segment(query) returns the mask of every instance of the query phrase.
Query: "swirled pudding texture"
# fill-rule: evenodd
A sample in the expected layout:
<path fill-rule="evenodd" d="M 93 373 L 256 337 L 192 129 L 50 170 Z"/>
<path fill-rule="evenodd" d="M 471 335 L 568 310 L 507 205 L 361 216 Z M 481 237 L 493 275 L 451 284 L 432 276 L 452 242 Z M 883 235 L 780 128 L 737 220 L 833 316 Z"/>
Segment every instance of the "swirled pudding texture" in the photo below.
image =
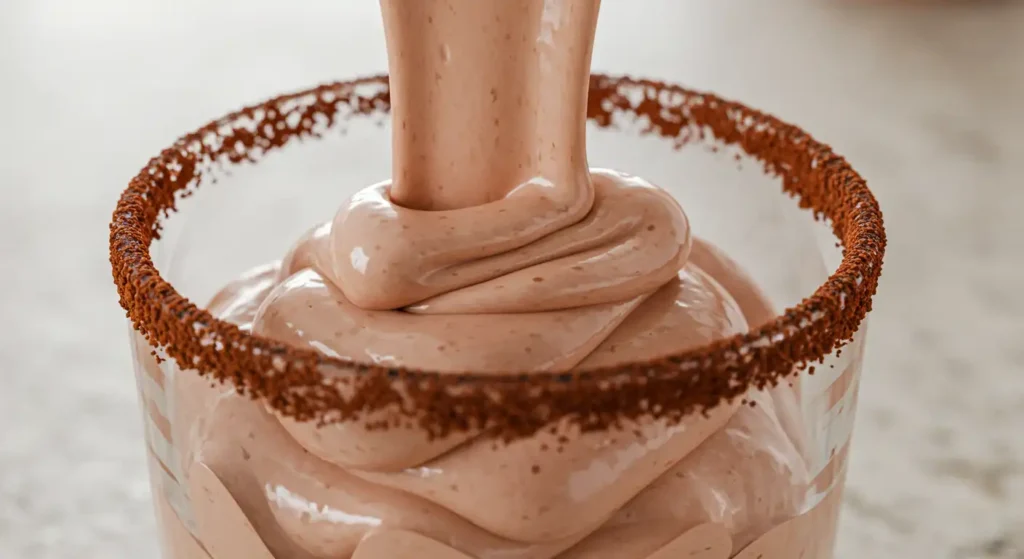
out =
<path fill-rule="evenodd" d="M 585 142 L 586 87 L 599 1 L 382 0 L 392 80 L 394 168 L 391 180 L 359 190 L 329 221 L 310 230 L 280 262 L 261 268 L 225 287 L 209 306 L 213 312 L 257 333 L 345 359 L 453 373 L 563 371 L 652 359 L 746 331 L 774 315 L 758 287 L 723 254 L 693 234 L 683 208 L 665 191 L 634 175 L 588 167 Z M 766 532 L 802 512 L 808 481 L 799 439 L 800 425 L 793 388 L 758 393 L 675 424 L 645 418 L 614 432 L 581 432 L 569 423 L 505 445 L 470 430 L 437 440 L 410 426 L 374 431 L 361 422 L 320 426 L 283 419 L 226 388 L 212 387 L 194 375 L 179 375 L 175 440 L 185 441 L 182 459 L 205 548 L 222 559 L 259 547 L 275 558 L 562 559 L 653 559 L 703 553 L 710 558 L 729 557 Z"/>

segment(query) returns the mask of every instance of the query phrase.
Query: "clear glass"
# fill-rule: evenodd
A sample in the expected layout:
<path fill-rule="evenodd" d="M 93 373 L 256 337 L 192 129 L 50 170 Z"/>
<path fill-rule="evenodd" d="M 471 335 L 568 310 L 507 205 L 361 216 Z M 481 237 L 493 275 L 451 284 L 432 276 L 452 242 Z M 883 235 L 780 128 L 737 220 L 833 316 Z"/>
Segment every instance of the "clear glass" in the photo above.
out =
<path fill-rule="evenodd" d="M 229 448 L 224 456 L 210 456 L 195 444 L 212 421 L 185 387 L 207 382 L 160 356 L 134 331 L 131 338 L 147 436 L 152 483 L 165 559 L 201 558 L 230 559 L 275 557 L 391 559 L 368 547 L 355 552 L 345 542 L 353 532 L 370 533 L 386 527 L 396 507 L 379 507 L 380 515 L 356 514 L 339 505 L 317 500 L 318 487 L 347 479 L 328 462 L 304 452 L 300 461 L 283 454 L 253 457 L 244 440 Z M 152 249 L 161 274 L 184 295 L 202 306 L 225 284 L 258 265 L 279 259 L 311 225 L 327 221 L 350 193 L 388 177 L 390 170 L 390 125 L 385 119 L 354 119 L 320 140 L 295 144 L 255 165 L 236 167 L 180 203 L 180 212 L 166 221 L 163 237 Z M 625 123 L 616 131 L 592 128 L 589 140 L 590 164 L 640 175 L 672 192 L 687 212 L 696 233 L 721 248 L 755 278 L 779 310 L 797 303 L 821 285 L 840 260 L 831 230 L 782 194 L 776 180 L 762 174 L 761 167 L 726 150 L 711 150 L 699 145 L 676 150 L 671 141 L 642 134 L 639 125 Z M 413 537 L 404 543 L 416 552 L 407 557 L 491 559 L 615 558 L 630 559 L 697 557 L 704 559 L 829 559 L 832 551 L 854 414 L 863 343 L 863 326 L 854 341 L 811 371 L 802 371 L 791 394 L 798 417 L 790 421 L 806 471 L 799 510 L 739 538 L 732 530 L 748 512 L 726 497 L 719 503 L 701 503 L 722 522 L 680 527 L 676 543 L 619 541 L 615 548 L 587 548 L 584 542 L 553 551 L 525 544 L 515 553 L 469 555 L 467 549 L 480 546 L 453 536 L 437 551 Z M 287 442 L 288 432 L 277 423 L 257 424 L 270 415 L 257 403 L 246 402 L 251 409 L 230 417 L 234 429 L 255 417 L 249 431 L 270 430 L 259 437 L 276 437 Z M 208 463 L 231 464 L 225 471 L 211 472 Z M 290 541 L 287 554 L 270 541 Z M 754 454 L 778 451 L 767 444 Z M 429 476 L 430 462 L 417 469 Z M 420 502 L 406 497 L 410 507 Z"/>

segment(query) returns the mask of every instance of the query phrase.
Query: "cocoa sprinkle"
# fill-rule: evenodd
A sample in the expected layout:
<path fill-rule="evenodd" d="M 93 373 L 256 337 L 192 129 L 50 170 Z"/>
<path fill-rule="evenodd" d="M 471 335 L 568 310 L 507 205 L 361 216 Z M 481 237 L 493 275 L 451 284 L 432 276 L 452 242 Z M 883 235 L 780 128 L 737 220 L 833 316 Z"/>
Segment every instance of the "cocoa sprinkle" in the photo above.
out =
<path fill-rule="evenodd" d="M 844 250 L 841 265 L 813 294 L 762 328 L 662 359 L 596 370 L 531 374 L 449 374 L 351 363 L 247 333 L 190 302 L 160 276 L 150 256 L 151 243 L 160 237 L 161 222 L 176 210 L 176 202 L 212 180 L 221 167 L 258 162 L 263 155 L 303 138 L 317 138 L 349 118 L 383 116 L 390 109 L 386 76 L 369 77 L 279 97 L 229 115 L 185 136 L 148 163 L 122 193 L 110 226 L 110 260 L 121 303 L 136 330 L 177 363 L 261 401 L 281 415 L 322 424 L 374 419 L 373 428 L 415 424 L 435 438 L 466 430 L 486 429 L 505 439 L 529 436 L 559 421 L 573 422 L 583 431 L 604 430 L 645 415 L 674 421 L 744 395 L 752 388 L 768 388 L 811 363 L 818 362 L 851 340 L 870 308 L 881 270 L 886 241 L 881 212 L 863 178 L 841 157 L 797 127 L 740 104 L 716 96 L 654 81 L 596 75 L 591 78 L 587 118 L 605 128 L 625 119 L 645 123 L 648 131 L 681 146 L 692 143 L 737 148 L 762 164 L 765 172 L 781 179 L 782 189 L 820 219 L 827 219 Z"/>

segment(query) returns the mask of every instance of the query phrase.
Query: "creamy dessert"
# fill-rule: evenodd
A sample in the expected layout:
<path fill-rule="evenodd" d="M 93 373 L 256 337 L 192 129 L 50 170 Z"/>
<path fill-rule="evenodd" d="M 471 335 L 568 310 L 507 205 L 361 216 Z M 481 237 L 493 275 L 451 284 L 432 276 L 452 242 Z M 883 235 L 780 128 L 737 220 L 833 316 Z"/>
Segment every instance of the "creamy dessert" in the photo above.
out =
<path fill-rule="evenodd" d="M 207 307 L 213 314 L 251 332 L 342 359 L 455 374 L 467 371 L 500 374 L 590 369 L 651 360 L 750 330 L 776 314 L 765 295 L 734 262 L 691 229 L 683 207 L 661 188 L 625 172 L 588 167 L 585 136 L 588 77 L 599 1 L 382 0 L 391 75 L 394 163 L 392 178 L 343 200 L 332 220 L 314 227 L 284 256 L 225 286 Z M 198 375 L 180 374 L 172 382 L 173 421 L 163 426 L 176 447 L 173 470 L 187 493 L 178 504 L 157 497 L 172 557 L 312 559 L 513 559 L 826 558 L 830 550 L 838 491 L 814 509 L 798 384 L 781 384 L 676 422 L 640 417 L 615 430 L 587 431 L 568 421 L 526 438 L 502 443 L 473 427 L 438 439 L 381 411 L 380 424 L 299 422 Z"/>

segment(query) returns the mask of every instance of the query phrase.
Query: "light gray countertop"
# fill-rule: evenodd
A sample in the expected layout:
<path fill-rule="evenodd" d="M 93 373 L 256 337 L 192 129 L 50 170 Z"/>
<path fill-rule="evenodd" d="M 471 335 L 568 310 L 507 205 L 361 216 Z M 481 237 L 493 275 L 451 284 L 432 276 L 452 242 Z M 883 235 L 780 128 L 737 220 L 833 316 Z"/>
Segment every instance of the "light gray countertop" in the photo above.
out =
<path fill-rule="evenodd" d="M 606 0 L 594 63 L 600 69 L 676 80 L 738 98 L 803 126 L 844 154 L 867 176 L 887 216 L 890 247 L 872 321 L 840 543 L 840 559 L 882 558 L 921 559 L 1023 558 L 1024 552 L 1024 265 L 1021 246 L 1024 231 L 1024 2 L 965 2 L 970 5 L 888 8 L 851 0 Z M 179 134 L 242 104 L 284 90 L 385 68 L 377 3 L 371 0 L 4 0 L 0 5 L 0 184 L 4 195 L 0 210 L 0 310 L 0 557 L 5 559 L 155 557 L 155 547 L 139 417 L 122 313 L 117 306 L 106 257 L 106 225 L 117 194 L 140 166 Z M 648 6 L 646 14 L 629 13 L 628 4 Z"/>

